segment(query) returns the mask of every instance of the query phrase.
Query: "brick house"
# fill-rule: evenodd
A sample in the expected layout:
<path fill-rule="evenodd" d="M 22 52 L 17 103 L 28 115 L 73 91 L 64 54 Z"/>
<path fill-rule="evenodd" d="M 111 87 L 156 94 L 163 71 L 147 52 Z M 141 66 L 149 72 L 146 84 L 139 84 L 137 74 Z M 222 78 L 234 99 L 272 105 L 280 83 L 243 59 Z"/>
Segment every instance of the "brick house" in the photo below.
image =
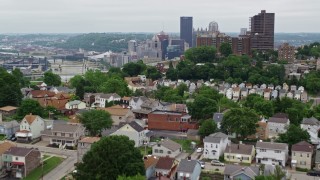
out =
<path fill-rule="evenodd" d="M 2 156 L 3 162 L 7 172 L 16 178 L 23 178 L 27 176 L 31 171 L 39 166 L 40 166 L 41 157 L 41 153 L 38 149 L 30 148 L 16 147 L 12 147 L 2 154 Z"/>
<path fill-rule="evenodd" d="M 190 115 L 185 113 L 180 112 L 166 111 L 165 111 L 156 110 L 148 114 L 148 129 L 159 130 L 164 130 L 181 131 L 185 131 L 185 132 L 189 129 L 198 129 L 198 124 L 192 120 Z"/>

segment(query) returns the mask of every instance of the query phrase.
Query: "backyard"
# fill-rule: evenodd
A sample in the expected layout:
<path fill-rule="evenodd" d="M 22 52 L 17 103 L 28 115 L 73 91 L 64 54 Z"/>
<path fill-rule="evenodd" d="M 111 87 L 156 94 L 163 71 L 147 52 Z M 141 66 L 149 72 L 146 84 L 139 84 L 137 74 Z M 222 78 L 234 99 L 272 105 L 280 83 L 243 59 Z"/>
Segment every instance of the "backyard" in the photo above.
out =
<path fill-rule="evenodd" d="M 39 179 L 43 176 L 48 173 L 60 164 L 63 160 L 63 158 L 54 156 L 50 157 L 44 155 L 44 160 L 43 167 L 41 165 L 32 171 L 24 180 L 32 180 Z"/>

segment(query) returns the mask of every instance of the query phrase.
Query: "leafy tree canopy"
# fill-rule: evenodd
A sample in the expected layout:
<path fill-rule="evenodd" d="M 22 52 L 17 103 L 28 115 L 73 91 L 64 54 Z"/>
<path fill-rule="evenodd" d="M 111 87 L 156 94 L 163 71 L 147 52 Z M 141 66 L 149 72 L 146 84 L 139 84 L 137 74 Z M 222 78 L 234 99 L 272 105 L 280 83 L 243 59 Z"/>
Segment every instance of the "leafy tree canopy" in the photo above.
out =
<path fill-rule="evenodd" d="M 89 110 L 79 115 L 80 122 L 84 125 L 89 132 L 91 136 L 94 136 L 101 135 L 102 130 L 106 128 L 110 128 L 111 127 L 113 122 L 109 113 L 103 110 Z"/>
<path fill-rule="evenodd" d="M 201 47 L 197 47 L 191 48 L 186 51 L 185 50 L 185 55 L 186 59 L 187 59 L 193 62 L 194 63 L 199 63 L 214 62 L 215 60 L 216 50 L 214 47 L 210 46 L 199 46 Z"/>
<path fill-rule="evenodd" d="M 211 119 L 208 119 L 203 122 L 202 123 L 200 127 L 198 132 L 201 137 L 205 137 L 215 132 L 216 132 L 217 128 L 217 124 Z"/>
<path fill-rule="evenodd" d="M 44 81 L 47 85 L 52 86 L 60 86 L 61 84 L 61 78 L 60 76 L 49 71 L 50 72 L 45 72 L 44 75 Z"/>
<path fill-rule="evenodd" d="M 309 133 L 305 130 L 301 129 L 301 127 L 293 124 L 291 124 L 288 128 L 286 133 L 282 134 L 280 134 L 278 139 L 276 140 L 279 142 L 286 143 L 291 147 L 292 145 L 302 141 L 306 141 L 308 142 L 310 141 L 310 137 Z"/>
<path fill-rule="evenodd" d="M 17 111 L 17 117 L 20 121 L 26 115 L 30 114 L 31 112 L 34 115 L 38 115 L 42 117 L 45 115 L 44 112 L 44 108 L 40 106 L 39 102 L 35 100 L 31 99 L 26 99 L 22 101 L 20 106 Z"/>
<path fill-rule="evenodd" d="M 136 176 L 140 174 L 145 174 L 143 159 L 139 149 L 134 147 L 134 142 L 130 140 L 125 136 L 110 136 L 106 137 L 103 137 L 97 142 L 92 145 L 90 150 L 85 154 L 83 158 L 83 162 L 77 165 L 76 179 L 82 180 L 93 179 L 103 179 L 106 177 L 111 180 L 116 180 L 120 176 Z"/>
<path fill-rule="evenodd" d="M 0 107 L 11 105 L 12 106 L 18 106 L 20 103 L 22 98 L 22 94 L 20 88 L 21 86 L 21 82 L 19 82 L 19 77 L 15 78 L 16 75 L 9 74 L 5 69 L 1 68 L 0 69 L 0 87 L 1 85 L 0 92 Z"/>
<path fill-rule="evenodd" d="M 219 49 L 221 54 L 226 57 L 228 57 L 231 53 L 232 55 L 232 48 L 230 44 L 231 43 L 223 43 L 221 44 Z"/>
<path fill-rule="evenodd" d="M 244 138 L 255 133 L 256 131 L 256 124 L 259 120 L 259 119 L 258 115 L 254 112 L 254 110 L 247 108 L 233 108 L 226 112 L 221 123 L 221 129 L 225 132 L 229 134 L 234 133 L 236 134 L 236 137 Z"/>

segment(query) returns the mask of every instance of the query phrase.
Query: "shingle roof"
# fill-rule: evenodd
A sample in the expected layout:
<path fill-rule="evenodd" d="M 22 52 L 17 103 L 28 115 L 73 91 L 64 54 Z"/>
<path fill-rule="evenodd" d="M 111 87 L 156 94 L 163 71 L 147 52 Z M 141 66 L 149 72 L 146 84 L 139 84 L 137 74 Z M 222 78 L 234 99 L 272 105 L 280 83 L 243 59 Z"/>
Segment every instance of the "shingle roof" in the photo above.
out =
<path fill-rule="evenodd" d="M 178 169 L 177 167 L 177 171 L 183 172 L 187 172 L 192 173 L 194 170 L 198 162 L 199 161 L 193 160 L 182 159 L 179 164 Z"/>
<path fill-rule="evenodd" d="M 260 141 L 256 143 L 256 148 L 269 149 L 287 150 L 288 149 L 288 145 L 284 143 L 280 143 L 268 142 L 260 142 Z"/>
<path fill-rule="evenodd" d="M 7 154 L 17 156 L 21 156 L 25 157 L 28 154 L 33 150 L 34 150 L 33 148 L 29 148 L 17 147 L 11 147 L 11 148 L 4 152 L 4 154 Z"/>
<path fill-rule="evenodd" d="M 247 166 L 233 165 L 226 165 L 224 172 L 225 175 L 234 175 L 232 176 L 239 174 L 239 173 L 243 173 L 247 175 L 253 179 L 254 179 L 255 176 L 259 175 L 259 167 L 254 166 L 250 166 L 246 167 Z"/>
<path fill-rule="evenodd" d="M 285 118 L 282 118 L 272 117 L 268 119 L 268 122 L 278 123 L 282 123 L 283 124 L 287 123 L 289 119 Z"/>
<path fill-rule="evenodd" d="M 123 108 L 123 107 L 119 105 L 116 105 L 111 107 L 105 108 L 98 108 L 104 110 L 110 113 L 111 115 L 116 116 L 124 116 L 128 113 L 130 109 L 126 108 Z"/>
<path fill-rule="evenodd" d="M 53 124 L 52 132 L 68 132 L 72 133 L 77 131 L 81 126 L 77 124 Z"/>
<path fill-rule="evenodd" d="M 181 148 L 181 145 L 180 144 L 173 141 L 169 139 L 165 139 L 161 141 L 158 143 L 165 147 L 173 151 L 175 151 Z"/>
<path fill-rule="evenodd" d="M 31 125 L 33 122 L 38 116 L 36 115 L 28 114 L 30 115 L 26 115 L 24 118 L 24 120 L 25 118 L 28 123 L 29 124 Z"/>
<path fill-rule="evenodd" d="M 319 125 L 320 124 L 319 120 L 314 117 L 310 117 L 312 118 L 303 118 L 302 124 L 313 125 Z"/>
<path fill-rule="evenodd" d="M 52 97 L 55 96 L 55 93 L 50 91 L 44 90 L 33 90 L 29 92 L 31 93 L 29 94 L 31 94 L 33 98 L 42 98 L 46 96 L 48 97 Z"/>
<path fill-rule="evenodd" d="M 213 120 L 216 122 L 221 122 L 223 118 L 224 114 L 222 113 L 214 113 Z"/>
<path fill-rule="evenodd" d="M 17 107 L 11 106 L 3 106 L 5 107 L 1 107 L 0 110 L 0 111 L 4 111 L 9 112 L 10 111 L 17 110 Z"/>
<path fill-rule="evenodd" d="M 203 141 L 205 142 L 214 143 L 219 143 L 221 140 L 222 139 L 228 138 L 229 137 L 225 134 L 220 132 L 216 133 L 215 133 L 205 137 Z"/>
<path fill-rule="evenodd" d="M 277 113 L 273 115 L 273 117 L 280 118 L 287 118 L 288 120 L 289 116 L 289 115 L 285 113 Z"/>
<path fill-rule="evenodd" d="M 231 144 L 231 146 L 228 145 L 226 148 L 225 153 L 233 153 L 247 155 L 251 155 L 252 151 L 254 147 L 253 145 L 239 144 Z"/>
<path fill-rule="evenodd" d="M 150 156 L 152 155 L 144 157 L 144 163 L 145 169 L 149 168 L 150 166 L 155 165 L 158 161 L 159 159 L 155 156 Z"/>
<path fill-rule="evenodd" d="M 89 143 L 91 144 L 100 140 L 100 137 L 85 137 L 78 142 Z"/>
<path fill-rule="evenodd" d="M 138 132 L 140 132 L 144 130 L 144 128 L 137 123 L 138 122 L 132 121 L 129 123 L 130 126 Z"/>
<path fill-rule="evenodd" d="M 2 154 L 12 147 L 16 146 L 12 143 L 10 142 L 4 142 L 0 144 L 0 156 Z"/>
<path fill-rule="evenodd" d="M 170 170 L 172 167 L 175 161 L 175 159 L 174 158 L 166 157 L 160 157 L 155 167 L 155 168 L 160 169 Z"/>
<path fill-rule="evenodd" d="M 292 146 L 292 151 L 307 152 L 313 152 L 313 146 L 309 143 L 305 141 L 302 141 L 293 145 Z"/>

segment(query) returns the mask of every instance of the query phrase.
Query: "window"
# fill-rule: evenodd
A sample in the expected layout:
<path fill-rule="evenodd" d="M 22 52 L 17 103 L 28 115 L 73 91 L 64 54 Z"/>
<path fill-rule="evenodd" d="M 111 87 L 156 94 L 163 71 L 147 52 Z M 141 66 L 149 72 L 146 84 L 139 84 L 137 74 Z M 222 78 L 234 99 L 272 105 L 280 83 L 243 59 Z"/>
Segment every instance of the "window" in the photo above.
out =
<path fill-rule="evenodd" d="M 171 154 L 171 151 L 167 151 L 167 154 Z"/>
<path fill-rule="evenodd" d="M 218 148 L 218 144 L 216 144 L 216 148 Z"/>
<path fill-rule="evenodd" d="M 18 160 L 18 157 L 16 157 L 15 160 Z"/>
<path fill-rule="evenodd" d="M 308 159 L 309 158 L 309 154 L 307 154 Z"/>
<path fill-rule="evenodd" d="M 276 150 L 273 152 L 277 153 L 281 153 L 281 151 L 280 150 Z"/>
<path fill-rule="evenodd" d="M 293 156 L 295 156 L 295 152 L 294 151 Z"/>
<path fill-rule="evenodd" d="M 306 161 L 300 161 L 300 165 L 306 165 Z"/>
<path fill-rule="evenodd" d="M 65 136 L 65 133 L 61 133 L 61 136 Z"/>
<path fill-rule="evenodd" d="M 260 149 L 260 152 L 266 152 L 266 149 Z"/>
<path fill-rule="evenodd" d="M 302 153 L 300 153 L 300 157 L 302 157 Z"/>
<path fill-rule="evenodd" d="M 163 153 L 163 150 L 160 150 L 159 153 Z"/>
<path fill-rule="evenodd" d="M 54 135 L 57 136 L 57 133 L 55 131 Z"/>
<path fill-rule="evenodd" d="M 213 148 L 213 144 L 211 144 L 211 148 Z"/>
<path fill-rule="evenodd" d="M 154 149 L 154 152 L 157 153 L 158 153 L 158 149 Z"/>
<path fill-rule="evenodd" d="M 73 137 L 73 134 L 71 133 L 68 135 L 71 137 Z"/>

